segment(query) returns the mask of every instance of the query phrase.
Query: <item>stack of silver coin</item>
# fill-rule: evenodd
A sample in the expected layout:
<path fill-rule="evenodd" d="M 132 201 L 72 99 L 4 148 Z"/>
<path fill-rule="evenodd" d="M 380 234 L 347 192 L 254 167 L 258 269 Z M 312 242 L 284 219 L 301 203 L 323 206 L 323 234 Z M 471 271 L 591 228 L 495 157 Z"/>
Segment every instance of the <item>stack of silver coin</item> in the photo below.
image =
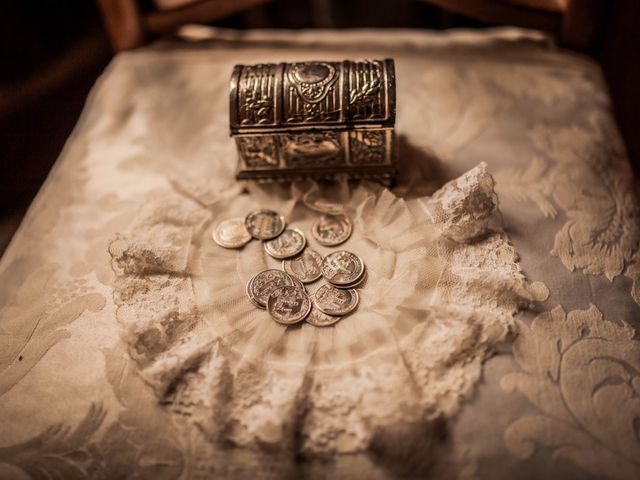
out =
<path fill-rule="evenodd" d="M 247 284 L 246 291 L 249 298 L 256 307 L 266 309 L 274 320 L 282 324 L 291 325 L 304 320 L 315 326 L 330 326 L 355 310 L 359 302 L 358 287 L 362 286 L 366 278 L 366 270 L 362 259 L 350 252 L 343 250 L 333 252 L 323 258 L 318 252 L 308 247 L 304 233 L 298 229 L 286 227 L 285 217 L 272 210 L 257 210 L 250 213 L 244 218 L 233 218 L 220 222 L 213 231 L 213 239 L 219 245 L 226 248 L 241 248 L 252 239 L 262 240 L 265 251 L 275 259 L 283 260 L 282 270 L 270 269 L 258 273 Z M 312 226 L 311 233 L 314 239 L 323 246 L 337 246 L 346 241 L 352 233 L 352 223 L 345 215 L 322 215 Z M 328 282 L 317 288 L 312 295 L 308 293 L 305 285 L 317 281 L 322 277 Z"/>

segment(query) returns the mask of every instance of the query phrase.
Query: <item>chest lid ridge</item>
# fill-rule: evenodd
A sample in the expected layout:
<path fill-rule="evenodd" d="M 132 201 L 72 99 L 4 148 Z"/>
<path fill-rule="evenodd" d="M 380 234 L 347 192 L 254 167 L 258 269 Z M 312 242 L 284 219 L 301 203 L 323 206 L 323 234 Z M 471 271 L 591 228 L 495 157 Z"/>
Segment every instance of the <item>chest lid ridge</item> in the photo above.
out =
<path fill-rule="evenodd" d="M 315 61 L 291 63 L 244 65 L 235 65 L 230 84 L 230 126 L 231 134 L 279 133 L 300 130 L 331 129 L 346 130 L 380 128 L 393 128 L 395 123 L 395 75 L 393 59 L 380 60 L 340 61 Z"/>

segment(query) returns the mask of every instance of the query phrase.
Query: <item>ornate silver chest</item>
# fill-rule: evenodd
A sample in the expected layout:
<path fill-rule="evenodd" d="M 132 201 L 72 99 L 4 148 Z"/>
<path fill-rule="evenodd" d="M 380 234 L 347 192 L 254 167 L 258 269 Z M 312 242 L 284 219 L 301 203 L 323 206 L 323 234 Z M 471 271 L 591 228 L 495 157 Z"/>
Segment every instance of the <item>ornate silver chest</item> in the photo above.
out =
<path fill-rule="evenodd" d="M 242 65 L 235 65 L 230 84 L 230 126 L 239 154 L 237 178 L 264 181 L 288 181 L 308 177 L 327 180 L 345 172 L 351 178 L 372 178 L 389 184 L 396 174 L 395 109 L 395 76 L 393 59 L 332 62 L 316 61 L 293 63 Z"/>

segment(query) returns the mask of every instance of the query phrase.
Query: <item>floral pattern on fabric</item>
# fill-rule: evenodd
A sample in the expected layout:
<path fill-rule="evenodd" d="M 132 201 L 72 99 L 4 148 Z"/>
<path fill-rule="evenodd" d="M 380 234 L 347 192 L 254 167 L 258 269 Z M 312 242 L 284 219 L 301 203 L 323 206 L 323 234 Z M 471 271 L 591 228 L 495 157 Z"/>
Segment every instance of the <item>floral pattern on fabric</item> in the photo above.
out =
<path fill-rule="evenodd" d="M 552 174 L 554 185 L 554 199 L 569 219 L 556 236 L 552 254 L 558 256 L 569 270 L 580 269 L 589 274 L 603 274 L 610 280 L 624 271 L 640 243 L 640 204 L 633 175 L 625 157 L 624 148 L 617 133 L 607 128 L 608 124 L 599 116 L 593 116 L 585 129 L 565 129 L 553 133 L 541 126 L 533 130 L 532 134 L 535 145 L 556 160 L 557 164 Z M 590 150 L 584 150 L 582 146 L 590 136 Z"/>
<path fill-rule="evenodd" d="M 505 440 L 510 452 L 521 458 L 529 458 L 539 448 L 549 449 L 554 458 L 563 458 L 573 462 L 592 475 L 620 479 L 636 479 L 640 474 L 640 444 L 637 421 L 640 416 L 640 343 L 634 336 L 634 330 L 628 324 L 619 324 L 603 319 L 603 314 L 592 304 L 588 309 L 566 312 L 561 306 L 537 316 L 530 327 L 520 323 L 520 332 L 513 348 L 515 359 L 524 371 L 505 375 L 501 382 L 504 390 L 521 393 L 538 409 L 539 413 L 526 415 L 513 422 L 505 432 Z"/>
<path fill-rule="evenodd" d="M 35 480 L 56 478 L 65 479 L 102 479 L 123 478 L 176 480 L 184 470 L 184 460 L 169 424 L 157 407 L 150 409 L 140 403 L 145 394 L 140 391 L 144 387 L 129 365 L 131 361 L 122 356 L 122 352 L 106 350 L 104 354 L 109 361 L 107 376 L 120 403 L 120 412 L 115 420 L 109 419 L 107 409 L 101 404 L 91 404 L 79 423 L 72 426 L 62 423 L 53 425 L 23 442 L 0 448 L 0 463 L 14 467 L 15 471 L 9 471 L 12 476 L 20 472 Z M 8 473 L 0 469 L 0 475 Z"/>
<path fill-rule="evenodd" d="M 552 198 L 554 187 L 548 162 L 543 157 L 534 157 L 527 167 L 506 167 L 499 170 L 493 175 L 496 181 L 496 191 L 503 198 L 519 202 L 531 202 L 538 208 L 545 218 L 556 218 L 558 212 Z"/>
<path fill-rule="evenodd" d="M 559 209 L 566 218 L 566 222 L 556 234 L 551 254 L 559 258 L 564 266 L 571 271 L 578 270 L 590 275 L 603 275 L 610 281 L 623 273 L 635 282 L 639 279 L 636 255 L 640 246 L 640 199 L 637 182 L 627 161 L 621 139 L 602 114 L 593 114 L 585 126 L 560 126 L 538 125 L 531 130 L 533 144 L 554 162 L 550 167 L 543 158 L 535 158 L 527 169 L 507 168 L 497 172 L 498 192 L 520 201 L 525 200 L 533 202 L 546 217 L 555 218 Z M 631 296 L 638 302 L 635 285 Z"/>
<path fill-rule="evenodd" d="M 0 396 L 12 389 L 41 359 L 51 347 L 71 334 L 64 328 L 75 321 L 86 311 L 96 313 L 105 307 L 105 296 L 91 290 L 86 279 L 80 278 L 62 283 L 59 278 L 59 265 L 49 264 L 35 271 L 17 292 L 13 302 L 0 311 Z"/>

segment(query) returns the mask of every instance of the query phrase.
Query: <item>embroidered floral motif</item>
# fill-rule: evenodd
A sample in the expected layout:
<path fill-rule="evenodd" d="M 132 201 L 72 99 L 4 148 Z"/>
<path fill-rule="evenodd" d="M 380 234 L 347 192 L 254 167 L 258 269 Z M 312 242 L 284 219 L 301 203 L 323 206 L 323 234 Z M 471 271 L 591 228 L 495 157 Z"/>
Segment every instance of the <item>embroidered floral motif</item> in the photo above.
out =
<path fill-rule="evenodd" d="M 97 312 L 104 308 L 105 302 L 104 296 L 90 291 L 85 279 L 80 278 L 61 283 L 56 276 L 59 266 L 52 264 L 46 264 L 34 272 L 19 288 L 13 303 L 4 307 L 0 313 L 0 390 L 0 397 L 11 389 L 17 383 L 34 367 L 51 347 L 61 340 L 70 336 L 64 327 L 73 322 L 86 311 Z"/>
<path fill-rule="evenodd" d="M 95 448 L 93 444 L 93 437 L 102 424 L 107 412 L 100 406 L 92 405 L 82 421 L 73 429 L 60 424 L 52 426 L 23 443 L 14 445 L 0 449 L 0 461 L 18 467 L 33 479 L 66 478 L 89 478 L 91 473 L 95 473 L 99 466 L 99 459 L 92 454 Z"/>
<path fill-rule="evenodd" d="M 633 281 L 632 286 L 631 294 L 634 300 L 640 305 L 640 249 L 636 251 L 636 252 L 630 264 L 625 271 L 625 275 Z"/>
<path fill-rule="evenodd" d="M 571 311 L 567 314 L 562 307 L 558 307 L 535 318 L 530 328 L 520 323 L 520 334 L 514 343 L 513 354 L 523 372 L 507 374 L 502 380 L 502 387 L 508 391 L 518 391 L 540 410 L 540 415 L 525 415 L 509 426 L 505 433 L 506 446 L 515 456 L 528 459 L 538 447 L 550 449 L 554 457 L 566 458 L 593 475 L 624 479 L 637 479 L 640 475 L 640 444 L 637 421 L 640 415 L 640 342 L 634 339 L 634 330 L 627 324 L 620 325 L 603 319 L 603 314 L 592 304 L 588 309 Z"/>
<path fill-rule="evenodd" d="M 640 240 L 640 204 L 634 190 L 632 177 L 627 163 L 605 161 L 617 154 L 602 144 L 601 152 L 593 152 L 583 160 L 583 168 L 576 168 L 576 165 L 560 165 L 554 173 L 555 190 L 554 197 L 560 208 L 564 210 L 568 220 L 556 236 L 552 254 L 559 257 L 564 265 L 571 270 L 580 269 L 589 274 L 603 274 L 610 280 L 622 273 L 631 260 Z M 598 158 L 599 153 L 605 158 Z"/>
<path fill-rule="evenodd" d="M 548 163 L 543 157 L 534 157 L 528 166 L 524 167 L 509 167 L 498 170 L 494 175 L 496 183 L 496 191 L 501 198 L 508 198 L 520 202 L 524 202 L 528 201 L 534 203 L 540 210 L 545 218 L 555 218 L 557 215 L 557 210 L 552 201 L 553 184 L 549 175 L 549 168 Z"/>
<path fill-rule="evenodd" d="M 143 479 L 150 478 L 167 480 L 178 478 L 184 469 L 184 461 L 176 440 L 161 410 L 139 402 L 145 395 L 141 390 L 142 384 L 134 370 L 128 367 L 129 361 L 122 351 L 104 351 L 108 359 L 107 376 L 120 403 L 120 411 L 115 421 L 109 422 L 106 409 L 100 404 L 92 404 L 81 421 L 76 425 L 55 424 L 23 442 L 0 448 L 0 465 L 5 464 L 21 470 L 34 480 L 65 479 L 99 479 L 126 478 Z M 0 468 L 0 477 L 13 478 L 6 475 L 8 470 Z M 9 475 L 15 474 L 10 470 Z"/>
<path fill-rule="evenodd" d="M 497 189 L 500 194 L 519 200 L 528 200 L 536 204 L 546 217 L 556 217 L 555 203 L 568 219 L 556 235 L 551 254 L 558 257 L 566 268 L 572 271 L 579 270 L 586 274 L 603 275 L 610 280 L 623 273 L 636 282 L 640 274 L 637 257 L 640 240 L 640 202 L 635 181 L 621 141 L 608 116 L 601 112 L 590 117 L 586 126 L 560 126 L 538 125 L 531 130 L 533 144 L 555 163 L 547 170 L 545 159 L 536 157 L 526 169 L 506 168 L 497 173 Z M 635 283 L 631 295 L 640 304 Z"/>

